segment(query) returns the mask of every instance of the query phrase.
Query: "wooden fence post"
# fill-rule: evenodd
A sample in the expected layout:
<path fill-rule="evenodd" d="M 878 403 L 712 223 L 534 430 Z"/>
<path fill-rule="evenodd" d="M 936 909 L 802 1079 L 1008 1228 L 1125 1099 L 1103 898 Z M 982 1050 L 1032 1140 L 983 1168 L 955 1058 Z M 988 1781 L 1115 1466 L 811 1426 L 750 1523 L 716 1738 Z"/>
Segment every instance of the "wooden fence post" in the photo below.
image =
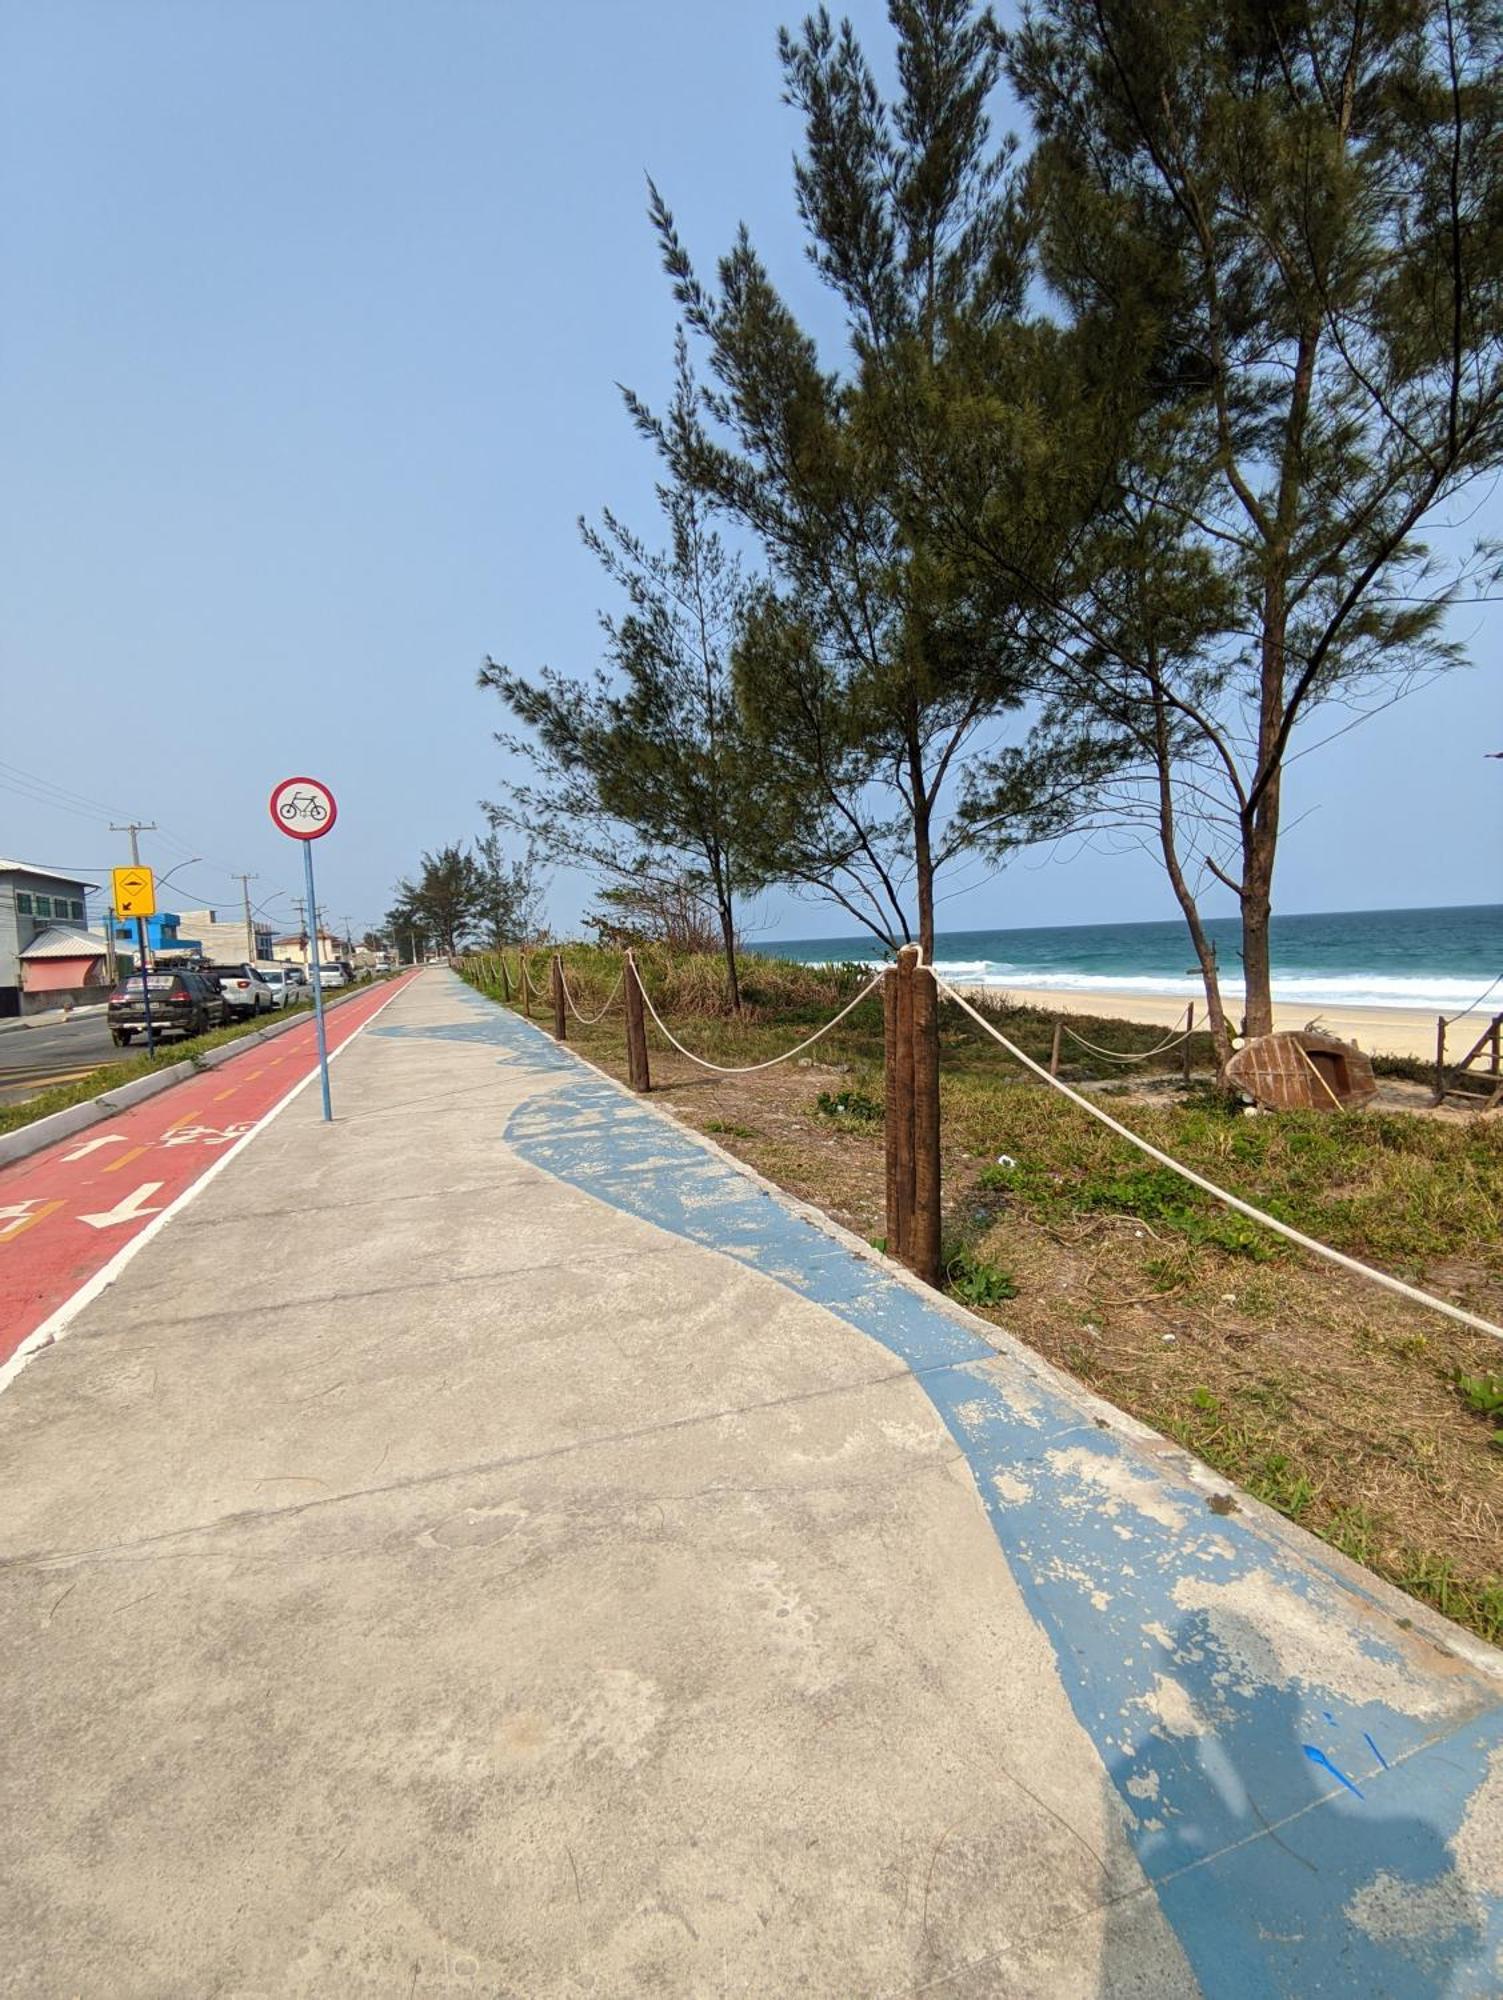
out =
<path fill-rule="evenodd" d="M 1445 1054 L 1447 1023 L 1446 1018 L 1442 1015 L 1437 1017 L 1436 1061 L 1435 1065 L 1434 1102 L 1437 1106 L 1443 1102 L 1446 1093 L 1445 1084 Z"/>
<path fill-rule="evenodd" d="M 625 957 L 623 980 L 625 1011 L 628 1079 L 631 1089 L 641 1093 L 650 1092 L 651 1086 L 643 1000 L 639 978 L 632 953 L 628 950 Z"/>
<path fill-rule="evenodd" d="M 519 951 L 519 981 L 522 993 L 524 1017 L 531 1019 L 531 982 L 526 951 Z"/>
<path fill-rule="evenodd" d="M 897 1137 L 901 1111 L 901 1095 L 899 1087 L 900 1051 L 898 1020 L 898 973 L 889 968 L 882 984 L 884 1035 L 884 1130 L 886 1237 L 886 1254 L 899 1259 L 903 1256 L 903 1211 L 899 1196 L 899 1177 Z"/>
<path fill-rule="evenodd" d="M 1053 1031 L 1049 1069 L 1050 1075 L 1057 1077 L 1058 1073 L 1061 1051 L 1062 1031 L 1062 1021 L 1056 1020 Z"/>
<path fill-rule="evenodd" d="M 912 1040 L 914 1185 L 909 1264 L 922 1281 L 937 1287 L 941 1280 L 941 1169 L 938 1016 L 938 993 L 932 969 L 919 958 L 915 962 L 912 983 Z"/>
<path fill-rule="evenodd" d="M 499 958 L 500 979 L 504 1001 L 509 1004 L 512 999 L 510 973 L 503 953 Z"/>
<path fill-rule="evenodd" d="M 908 945 L 900 950 L 893 979 L 896 991 L 896 1051 L 895 1076 L 897 1098 L 893 1138 L 893 1153 L 896 1188 L 896 1255 L 911 1268 L 914 1186 L 913 1017 L 913 982 L 919 948 Z"/>
<path fill-rule="evenodd" d="M 1491 1029 L 1491 1075 L 1498 1076 L 1503 1068 L 1503 1016 L 1494 1019 Z"/>
<path fill-rule="evenodd" d="M 567 1040 L 567 1023 L 564 978 L 560 953 L 554 952 L 552 960 L 552 993 L 555 1039 L 561 1043 Z"/>

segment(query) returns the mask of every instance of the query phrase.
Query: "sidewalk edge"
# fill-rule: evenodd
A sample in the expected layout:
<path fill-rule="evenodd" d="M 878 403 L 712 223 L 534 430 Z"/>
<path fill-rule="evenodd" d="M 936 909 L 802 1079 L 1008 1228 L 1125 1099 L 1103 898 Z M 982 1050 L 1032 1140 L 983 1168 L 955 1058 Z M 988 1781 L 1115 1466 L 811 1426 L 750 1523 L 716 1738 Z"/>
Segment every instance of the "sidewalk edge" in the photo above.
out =
<path fill-rule="evenodd" d="M 947 1295 L 928 1287 L 906 1269 L 812 1204 L 790 1193 L 685 1121 L 670 1105 L 636 1092 L 567 1042 L 557 1043 L 543 1025 L 490 1001 L 536 1032 L 630 1102 L 656 1113 L 710 1156 L 728 1166 L 781 1205 L 941 1313 L 986 1341 L 1004 1359 L 1075 1403 L 1102 1428 L 1130 1442 L 1162 1468 L 1210 1495 L 1232 1495 L 1239 1511 L 1304 1568 L 1322 1572 L 1343 1589 L 1368 1603 L 1377 1615 L 1421 1637 L 1443 1654 L 1456 1658 L 1503 1691 L 1503 1649 L 1496 1648 L 1303 1529 L 1161 1433 L 1101 1397 L 994 1322 L 984 1320 Z"/>

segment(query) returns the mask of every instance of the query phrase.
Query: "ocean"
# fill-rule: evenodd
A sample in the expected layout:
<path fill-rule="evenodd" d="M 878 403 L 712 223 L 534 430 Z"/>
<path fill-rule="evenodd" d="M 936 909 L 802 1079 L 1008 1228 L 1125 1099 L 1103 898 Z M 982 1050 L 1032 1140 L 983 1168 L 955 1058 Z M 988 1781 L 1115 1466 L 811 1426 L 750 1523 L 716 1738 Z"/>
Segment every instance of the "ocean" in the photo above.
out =
<path fill-rule="evenodd" d="M 1503 904 L 1442 909 L 1386 910 L 1276 916 L 1271 925 L 1274 1000 L 1326 1008 L 1366 1006 L 1452 1013 L 1468 1007 L 1503 971 Z M 942 976 L 957 984 L 1201 998 L 1203 990 L 1183 922 L 1160 922 L 937 932 L 934 958 Z M 878 960 L 881 955 L 870 938 L 850 937 L 771 941 L 751 948 L 806 963 Z M 1240 997 L 1238 921 L 1211 918 L 1206 927 L 1216 942 L 1227 1000 Z"/>

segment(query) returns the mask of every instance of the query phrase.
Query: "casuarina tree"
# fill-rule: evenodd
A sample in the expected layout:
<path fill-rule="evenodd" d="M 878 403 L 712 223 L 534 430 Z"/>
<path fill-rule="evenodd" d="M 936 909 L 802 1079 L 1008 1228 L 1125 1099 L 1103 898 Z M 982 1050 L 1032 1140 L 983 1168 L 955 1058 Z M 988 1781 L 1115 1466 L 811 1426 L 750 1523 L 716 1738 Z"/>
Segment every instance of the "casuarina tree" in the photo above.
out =
<path fill-rule="evenodd" d="M 925 438 L 954 435 L 949 399 L 961 364 L 987 328 L 1022 312 L 1028 272 L 1023 230 L 1010 193 L 1011 149 L 993 137 L 986 108 L 1001 71 L 996 24 L 966 0 L 894 0 L 898 89 L 889 104 L 851 28 L 820 11 L 780 41 L 787 95 L 805 121 L 794 187 L 812 261 L 844 321 L 843 351 L 833 368 L 783 297 L 743 231 L 709 283 L 699 278 L 666 204 L 654 188 L 651 209 L 677 299 L 714 372 L 693 426 L 659 420 L 634 397 L 633 412 L 679 472 L 764 551 L 771 580 L 756 593 L 737 648 L 737 691 L 758 762 L 763 806 L 747 860 L 761 878 L 783 880 L 836 903 L 888 945 L 915 935 L 932 956 L 939 877 L 959 856 L 1059 831 L 1077 809 L 1093 760 L 1038 721 L 1036 653 L 1020 625 L 1020 597 L 954 560 L 925 481 L 915 475 Z M 1006 770 L 1007 783 L 967 797 L 967 765 L 980 757 Z"/>
<path fill-rule="evenodd" d="M 507 860 L 499 832 L 494 828 L 474 841 L 474 856 L 478 870 L 474 914 L 478 934 L 491 949 L 498 950 L 531 938 L 539 927 L 542 893 L 535 858 L 530 848 L 515 860 Z"/>
<path fill-rule="evenodd" d="M 740 1008 L 736 906 L 747 877 L 742 859 L 755 804 L 755 762 L 746 743 L 731 682 L 731 660 L 748 597 L 740 564 L 714 530 L 703 498 L 679 472 L 697 397 L 683 338 L 676 349 L 675 394 L 663 428 L 668 471 L 657 492 L 667 532 L 667 547 L 654 548 L 607 511 L 599 528 L 581 523 L 583 538 L 626 599 L 623 612 L 602 615 L 605 664 L 586 677 L 546 668 L 530 676 L 488 658 L 480 675 L 523 729 L 499 733 L 498 740 L 528 763 L 534 775 L 487 808 L 495 821 L 520 828 L 547 858 L 590 868 L 610 881 L 633 887 L 646 879 L 677 883 L 712 908 L 725 964 L 729 1004 Z"/>
<path fill-rule="evenodd" d="M 431 854 L 424 852 L 417 881 L 402 880 L 397 886 L 395 904 L 387 923 L 412 942 L 436 944 L 451 956 L 473 937 L 482 916 L 483 874 L 475 858 L 456 842 Z"/>
<path fill-rule="evenodd" d="M 1009 45 L 1009 72 L 1039 131 L 1027 197 L 1041 228 L 1042 270 L 1078 335 L 1098 334 L 1123 371 L 1115 461 L 1072 565 L 1028 578 L 1069 635 L 1056 657 L 1071 697 L 1126 731 L 1144 757 L 1144 793 L 1194 931 L 1197 877 L 1222 881 L 1240 904 L 1248 1030 L 1272 1027 L 1269 934 L 1287 762 L 1334 704 L 1331 733 L 1456 660 L 1446 612 L 1488 572 L 1488 552 L 1448 534 L 1439 517 L 1463 488 L 1503 463 L 1503 17 L 1492 0 L 1039 0 Z M 1022 567 L 1005 552 L 998 565 L 1017 588 Z"/>

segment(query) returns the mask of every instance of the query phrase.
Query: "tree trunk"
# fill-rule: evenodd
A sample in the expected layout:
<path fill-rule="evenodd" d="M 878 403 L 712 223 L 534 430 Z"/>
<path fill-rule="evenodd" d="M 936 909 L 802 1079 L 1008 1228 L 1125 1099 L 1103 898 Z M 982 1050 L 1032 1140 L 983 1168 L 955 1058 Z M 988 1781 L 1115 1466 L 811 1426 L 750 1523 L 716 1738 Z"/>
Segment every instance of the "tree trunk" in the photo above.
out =
<path fill-rule="evenodd" d="M 1248 851 L 1241 902 L 1243 963 L 1246 995 L 1245 1033 L 1250 1037 L 1268 1034 L 1275 1030 L 1271 986 L 1270 926 L 1271 912 L 1271 880 L 1274 857 L 1275 829 L 1259 827 L 1255 832 Z"/>
<path fill-rule="evenodd" d="M 732 1012 L 740 1014 L 741 1006 L 733 910 L 729 897 L 722 897 L 719 908 L 723 942 L 723 951 L 726 967 L 728 1000 Z"/>
<path fill-rule="evenodd" d="M 1159 833 L 1162 852 L 1173 891 L 1184 915 L 1201 972 L 1207 1003 L 1208 1023 L 1219 1068 L 1224 1069 L 1232 1054 L 1231 1037 L 1223 1006 L 1215 945 L 1206 932 L 1194 894 L 1185 876 L 1178 852 L 1172 783 L 1172 754 L 1162 694 L 1155 690 L 1155 751 L 1159 801 Z"/>
<path fill-rule="evenodd" d="M 922 770 L 915 757 L 912 761 L 914 855 L 919 937 L 924 963 L 932 965 L 934 954 L 934 868 L 930 820 L 930 804 L 923 790 Z"/>
<path fill-rule="evenodd" d="M 1271 986 L 1270 928 L 1273 878 L 1279 826 L 1280 777 L 1277 771 L 1266 785 L 1251 816 L 1243 824 L 1243 871 L 1241 895 L 1242 951 L 1245 986 L 1245 1031 L 1249 1038 L 1274 1032 L 1274 1019 Z"/>
<path fill-rule="evenodd" d="M 1241 822 L 1243 858 L 1241 900 L 1245 994 L 1245 1032 L 1250 1038 L 1273 1032 L 1269 938 L 1272 883 L 1279 830 L 1282 757 L 1280 737 L 1285 721 L 1286 630 L 1288 618 L 1287 541 L 1281 540 L 1269 553 L 1263 596 L 1257 774 Z M 1287 496 L 1281 498 L 1281 516 L 1285 510 Z M 1290 419 L 1302 426 L 1302 414 Z"/>
<path fill-rule="evenodd" d="M 1224 1069 L 1232 1054 L 1232 1035 L 1225 1013 L 1219 982 L 1219 968 L 1215 945 L 1206 931 L 1196 903 L 1172 846 L 1165 845 L 1165 858 L 1172 885 L 1183 912 L 1200 969 L 1207 1001 L 1208 1025 L 1219 1068 Z"/>

